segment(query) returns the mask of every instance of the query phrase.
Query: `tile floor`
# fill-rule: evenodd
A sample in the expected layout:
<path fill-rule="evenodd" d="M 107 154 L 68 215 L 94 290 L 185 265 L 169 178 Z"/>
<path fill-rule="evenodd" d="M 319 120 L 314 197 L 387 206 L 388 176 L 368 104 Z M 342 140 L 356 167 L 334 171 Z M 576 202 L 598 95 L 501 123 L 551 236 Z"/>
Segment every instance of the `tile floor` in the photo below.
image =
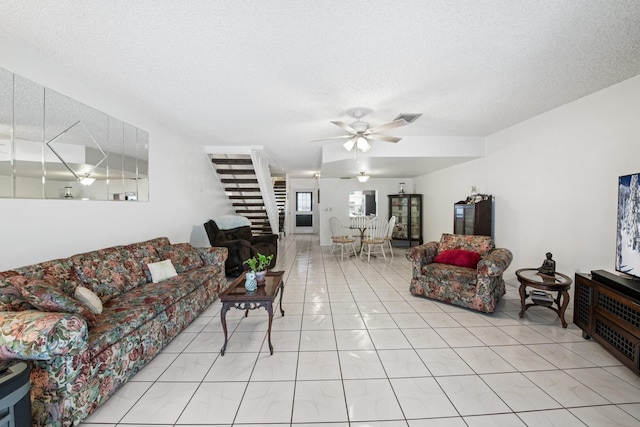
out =
<path fill-rule="evenodd" d="M 413 296 L 407 291 L 411 270 L 402 248 L 396 248 L 393 260 L 342 260 L 330 254 L 330 248 L 320 247 L 317 236 L 300 235 L 282 239 L 277 268 L 285 270 L 284 317 L 275 309 L 272 337 L 275 353 L 270 357 L 266 343 L 266 313 L 263 309 L 251 311 L 246 319 L 234 308 L 226 315 L 231 333 L 225 357 L 218 354 L 223 342 L 218 300 L 126 385 L 81 425 L 85 427 L 146 426 L 344 426 L 413 427 L 436 426 L 640 426 L 640 379 L 597 344 L 581 338 L 581 331 L 572 324 L 563 330 L 555 313 L 545 308 L 530 308 L 523 319 L 518 319 L 519 301 L 515 284 L 511 283 L 497 313 L 486 315 Z"/>

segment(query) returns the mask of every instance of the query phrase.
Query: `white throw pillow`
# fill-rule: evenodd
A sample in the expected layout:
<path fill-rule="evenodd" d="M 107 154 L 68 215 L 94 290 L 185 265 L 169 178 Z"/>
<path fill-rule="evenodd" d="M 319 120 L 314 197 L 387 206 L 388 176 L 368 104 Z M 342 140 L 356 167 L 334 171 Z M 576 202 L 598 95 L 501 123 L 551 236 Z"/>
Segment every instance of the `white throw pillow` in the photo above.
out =
<path fill-rule="evenodd" d="M 103 311 L 103 306 L 101 301 L 99 297 L 91 290 L 82 286 L 77 286 L 74 294 L 74 298 L 84 305 L 94 314 L 99 314 Z"/>
<path fill-rule="evenodd" d="M 159 262 L 147 264 L 148 267 L 151 274 L 153 283 L 157 283 L 171 277 L 177 276 L 177 273 L 171 261 L 172 260 L 167 259 Z"/>

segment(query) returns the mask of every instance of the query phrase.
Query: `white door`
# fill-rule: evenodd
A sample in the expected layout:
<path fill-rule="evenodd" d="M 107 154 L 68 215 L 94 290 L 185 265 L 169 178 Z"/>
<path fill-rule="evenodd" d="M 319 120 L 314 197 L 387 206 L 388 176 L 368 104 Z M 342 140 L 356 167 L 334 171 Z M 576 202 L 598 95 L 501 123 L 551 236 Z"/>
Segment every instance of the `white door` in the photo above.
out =
<path fill-rule="evenodd" d="M 299 234 L 312 233 L 314 232 L 313 203 L 313 191 L 309 190 L 296 190 L 295 195 L 295 203 L 294 207 L 295 211 L 294 216 L 294 233 Z"/>

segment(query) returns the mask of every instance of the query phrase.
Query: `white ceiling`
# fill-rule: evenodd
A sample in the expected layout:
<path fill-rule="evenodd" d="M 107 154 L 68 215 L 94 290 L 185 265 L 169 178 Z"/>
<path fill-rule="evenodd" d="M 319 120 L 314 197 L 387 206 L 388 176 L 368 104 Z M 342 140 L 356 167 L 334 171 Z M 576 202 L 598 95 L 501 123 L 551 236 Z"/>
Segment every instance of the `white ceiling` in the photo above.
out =
<path fill-rule="evenodd" d="M 362 106 L 374 111 L 364 119 L 373 126 L 391 121 L 400 113 L 423 113 L 422 117 L 409 126 L 394 129 L 386 134 L 405 138 L 393 148 L 411 140 L 415 154 L 395 158 L 375 157 L 375 145 L 392 145 L 374 140 L 366 170 L 374 176 L 410 177 L 476 157 L 460 152 L 454 155 L 434 148 L 446 136 L 482 137 L 631 77 L 640 74 L 640 0 L 373 0 L 369 1 L 347 0 L 300 1 L 294 0 L 112 0 L 3 0 L 0 4 L 0 35 L 21 43 L 68 68 L 77 77 L 146 112 L 165 124 L 199 138 L 201 145 L 262 145 L 285 171 L 294 176 L 311 176 L 321 169 L 323 177 L 356 175 L 364 166 L 350 157 L 322 165 L 322 149 L 342 142 L 310 143 L 316 139 L 344 134 L 329 120 L 351 122 L 346 110 Z"/>

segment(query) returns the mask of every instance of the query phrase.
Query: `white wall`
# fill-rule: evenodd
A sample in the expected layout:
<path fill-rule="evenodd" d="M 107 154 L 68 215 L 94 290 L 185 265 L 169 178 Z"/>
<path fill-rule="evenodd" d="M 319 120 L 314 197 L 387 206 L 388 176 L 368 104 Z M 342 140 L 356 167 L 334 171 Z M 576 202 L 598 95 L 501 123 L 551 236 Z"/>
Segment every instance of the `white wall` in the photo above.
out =
<path fill-rule="evenodd" d="M 149 180 L 150 202 L 123 202 L 58 200 L 0 199 L 0 270 L 12 268 L 109 246 L 134 242 L 160 236 L 167 236 L 174 242 L 188 242 L 200 246 L 209 246 L 202 224 L 211 217 L 232 212 L 211 164 L 206 155 L 203 143 L 166 127 L 140 109 L 134 108 L 75 78 L 72 72 L 43 58 L 25 47 L 0 38 L 0 66 L 149 132 Z"/>
<path fill-rule="evenodd" d="M 329 223 L 329 219 L 333 216 L 337 217 L 346 227 L 349 223 L 349 195 L 351 191 L 358 190 L 372 190 L 377 191 L 377 202 L 378 216 L 385 218 L 389 218 L 389 200 L 387 196 L 391 194 L 398 194 L 399 182 L 405 182 L 405 193 L 411 193 L 413 189 L 413 179 L 409 178 L 383 178 L 377 179 L 372 177 L 365 183 L 360 183 L 355 179 L 344 180 L 337 178 L 320 178 L 319 182 L 321 197 L 321 202 L 319 207 L 320 243 L 323 246 L 331 245 L 331 232 Z"/>
<path fill-rule="evenodd" d="M 516 269 L 541 266 L 546 251 L 552 252 L 559 271 L 572 276 L 576 272 L 588 272 L 593 269 L 614 270 L 617 197 L 617 178 L 621 175 L 640 172 L 640 75 L 487 137 L 487 154 L 485 158 L 415 178 L 416 193 L 424 193 L 426 241 L 437 240 L 443 232 L 452 232 L 453 203 L 465 197 L 474 184 L 481 193 L 494 194 L 495 237 L 496 245 L 513 250 L 514 260 L 505 277 L 514 278 Z"/>

